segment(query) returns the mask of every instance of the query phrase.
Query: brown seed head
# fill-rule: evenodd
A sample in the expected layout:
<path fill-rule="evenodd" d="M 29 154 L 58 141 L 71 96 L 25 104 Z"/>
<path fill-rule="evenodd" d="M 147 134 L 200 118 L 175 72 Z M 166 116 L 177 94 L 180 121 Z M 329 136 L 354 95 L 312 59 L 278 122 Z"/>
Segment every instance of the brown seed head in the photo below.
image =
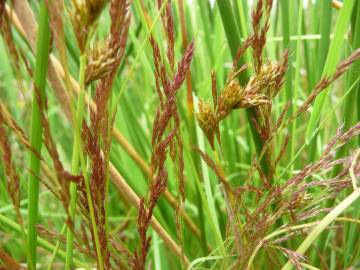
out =
<path fill-rule="evenodd" d="M 199 104 L 199 112 L 195 114 L 200 127 L 209 141 L 213 149 L 214 147 L 214 135 L 219 133 L 218 120 L 210 104 L 200 99 Z"/>
<path fill-rule="evenodd" d="M 226 85 L 219 98 L 218 111 L 219 117 L 221 120 L 225 118 L 230 112 L 238 106 L 238 105 L 244 98 L 245 93 L 244 92 L 244 88 L 239 84 L 237 80 L 232 80 Z"/>
<path fill-rule="evenodd" d="M 234 110 L 240 108 L 247 108 L 257 106 L 268 103 L 268 99 L 265 95 L 257 93 L 258 86 L 254 88 L 251 84 L 245 88 L 239 84 L 239 83 L 235 77 L 227 83 L 218 97 L 214 85 L 212 89 L 214 108 L 207 102 L 200 100 L 199 105 L 199 111 L 196 116 L 199 125 L 205 134 L 213 149 L 215 136 L 216 136 L 220 142 L 219 122 L 225 118 Z"/>
<path fill-rule="evenodd" d="M 106 41 L 96 44 L 89 55 L 89 57 L 86 69 L 86 84 L 105 77 L 111 73 L 115 72 L 118 66 L 122 60 L 124 55 L 127 40 L 130 21 L 130 16 L 128 10 L 130 2 L 126 0 L 111 0 L 109 12 L 111 19 L 110 33 Z"/>
<path fill-rule="evenodd" d="M 84 52 L 86 43 L 90 33 L 92 27 L 94 23 L 101 13 L 102 10 L 105 5 L 106 1 L 104 0 L 72 0 L 72 7 L 70 12 L 70 16 L 74 29 L 75 34 L 78 42 L 79 47 L 81 52 Z"/>
<path fill-rule="evenodd" d="M 255 92 L 259 94 L 264 94 L 270 99 L 275 97 L 279 91 L 282 85 L 286 70 L 286 65 L 284 68 L 284 63 L 272 61 L 269 61 L 263 64 L 259 72 L 252 77 L 248 83 L 247 88 L 251 89 L 251 92 Z"/>

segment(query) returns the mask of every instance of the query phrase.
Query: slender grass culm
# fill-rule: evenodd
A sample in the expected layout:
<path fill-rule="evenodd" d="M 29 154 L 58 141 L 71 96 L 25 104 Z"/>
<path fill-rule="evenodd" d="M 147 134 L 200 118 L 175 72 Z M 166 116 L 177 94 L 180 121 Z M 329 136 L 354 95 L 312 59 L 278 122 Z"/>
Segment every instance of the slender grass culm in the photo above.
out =
<path fill-rule="evenodd" d="M 360 2 L 355 0 L 252 0 L 40 0 L 0 0 L 0 269 L 21 270 L 96 269 L 101 270 L 234 269 L 239 270 L 276 269 L 288 270 L 323 269 L 358 269 L 360 249 L 359 221 L 360 199 L 360 107 L 359 95 L 360 75 Z"/>
<path fill-rule="evenodd" d="M 72 163 L 71 165 L 73 174 L 78 174 L 80 159 L 83 172 L 84 174 L 86 170 L 86 166 L 83 155 L 83 146 L 81 140 L 81 131 L 85 114 L 85 92 L 86 68 L 88 55 L 87 54 L 89 42 L 88 42 L 91 37 L 91 33 L 93 30 L 93 25 L 102 11 L 104 2 L 100 0 L 87 3 L 82 3 L 72 2 L 73 9 L 71 14 L 72 22 L 76 35 L 80 51 L 79 70 L 79 80 L 80 92 L 77 101 L 75 115 L 73 119 L 74 125 L 74 139 L 72 159 Z M 99 237 L 96 223 L 92 195 L 91 197 L 88 177 L 84 175 L 84 180 L 86 188 L 86 195 L 89 210 L 90 220 L 98 264 L 100 270 L 104 269 L 103 253 L 100 249 Z M 73 241 L 74 235 L 73 228 L 69 227 L 67 231 L 67 239 L 66 260 L 65 269 L 71 269 L 73 254 Z M 70 190 L 71 199 L 70 204 L 70 217 L 73 225 L 75 216 L 77 199 L 77 187 L 75 183 L 70 183 Z"/>
<path fill-rule="evenodd" d="M 39 24 L 37 41 L 36 56 L 36 63 L 34 77 L 34 89 L 32 106 L 31 129 L 31 145 L 36 153 L 30 151 L 30 172 L 28 194 L 28 239 L 27 243 L 28 257 L 28 268 L 32 270 L 36 270 L 37 254 L 37 236 L 38 210 L 40 164 L 39 154 L 41 153 L 42 143 L 42 129 L 40 113 L 40 107 L 39 102 L 44 105 L 45 99 L 45 92 L 50 44 L 50 35 L 48 11 L 45 4 L 45 0 L 41 0 L 40 3 Z"/>
<path fill-rule="evenodd" d="M 85 103 L 84 99 L 85 87 L 85 75 L 86 59 L 86 55 L 81 55 L 80 58 L 79 77 L 80 93 L 77 104 L 76 109 L 76 113 L 74 121 L 75 128 L 74 129 L 74 139 L 73 148 L 71 169 L 73 174 L 78 174 L 79 172 L 80 155 L 82 155 L 81 134 L 80 130 L 82 121 L 84 117 L 85 111 Z M 65 270 L 71 269 L 73 254 L 73 240 L 74 236 L 73 233 L 73 229 L 69 227 L 67 231 L 67 238 L 66 259 Z M 72 223 L 74 226 L 77 198 L 77 188 L 76 183 L 70 183 L 70 195 L 71 197 L 69 214 Z"/>

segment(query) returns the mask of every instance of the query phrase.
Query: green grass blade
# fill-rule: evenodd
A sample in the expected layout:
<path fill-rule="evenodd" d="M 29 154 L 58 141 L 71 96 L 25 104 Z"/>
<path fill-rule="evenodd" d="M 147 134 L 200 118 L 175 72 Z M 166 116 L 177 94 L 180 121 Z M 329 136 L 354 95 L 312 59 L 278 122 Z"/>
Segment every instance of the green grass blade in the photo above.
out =
<path fill-rule="evenodd" d="M 301 43 L 302 43 L 300 39 L 297 40 L 296 49 L 296 62 L 295 75 L 294 90 L 291 97 L 292 103 L 291 110 L 289 111 L 296 111 L 298 96 L 299 91 L 300 93 L 300 89 L 301 55 L 301 48 L 302 50 Z M 296 129 L 297 131 L 297 122 L 295 118 L 291 126 L 291 137 L 292 135 L 290 146 L 289 144 L 290 152 L 290 160 L 292 160 L 295 154 L 295 144 L 297 134 Z M 298 10 L 297 33 L 298 37 L 301 35 L 302 29 L 303 12 L 303 8 L 300 1 L 298 6 Z M 292 166 L 291 170 L 291 174 L 294 170 L 294 167 Z"/>
<path fill-rule="evenodd" d="M 340 11 L 339 17 L 338 17 L 335 29 L 335 35 L 332 41 L 324 68 L 323 72 L 323 76 L 330 75 L 336 70 L 336 66 L 339 61 L 341 53 L 341 49 L 344 42 L 344 37 L 348 28 L 351 16 L 352 8 L 355 2 L 354 0 L 347 0 L 344 4 Z M 329 93 L 329 89 L 326 89 L 317 97 L 311 115 L 307 129 L 306 134 L 306 139 L 309 140 L 313 133 L 320 119 L 322 111 L 323 106 L 324 106 Z"/>
<path fill-rule="evenodd" d="M 41 0 L 40 5 L 39 25 L 37 41 L 36 62 L 34 78 L 35 86 L 36 90 L 33 95 L 33 102 L 31 126 L 31 145 L 37 153 L 41 153 L 42 143 L 42 129 L 40 115 L 40 110 L 37 98 L 38 93 L 40 96 L 40 100 L 44 105 L 45 95 L 45 90 L 49 53 L 50 39 L 49 18 L 45 3 L 45 0 Z M 39 179 L 40 169 L 40 161 L 37 155 L 30 151 L 30 169 L 31 171 L 29 180 L 29 184 L 28 227 L 28 265 L 29 269 L 34 270 L 36 263 L 37 231 L 36 227 L 38 220 Z"/>
<path fill-rule="evenodd" d="M 280 4 L 281 9 L 282 23 L 283 45 L 286 49 L 290 50 L 290 55 L 291 55 L 291 51 L 290 36 L 291 31 L 290 27 L 289 8 L 289 1 L 281 1 Z M 286 80 L 285 84 L 285 88 L 286 96 L 287 100 L 292 100 L 292 91 L 291 87 L 292 83 L 292 68 L 293 67 L 289 66 Z M 289 61 L 291 64 L 292 59 L 290 57 L 292 56 L 289 57 Z M 293 111 L 294 110 L 290 109 L 289 113 Z"/>
<path fill-rule="evenodd" d="M 317 63 L 318 67 L 315 69 L 316 75 L 316 80 L 320 80 L 326 60 L 327 55 L 329 50 L 330 41 L 331 25 L 332 13 L 332 9 L 331 4 L 327 1 L 321 1 L 320 4 L 320 34 L 321 36 L 317 51 L 318 55 Z"/>
<path fill-rule="evenodd" d="M 344 255 L 344 269 L 349 268 L 352 257 L 357 258 L 358 254 L 354 248 L 354 246 L 358 245 L 359 241 L 356 237 L 358 228 L 357 224 L 349 224 L 345 227 L 346 239 L 347 239 L 346 244 Z M 355 85 L 356 90 L 351 92 L 345 101 L 343 118 L 344 122 L 344 129 L 348 129 L 354 124 L 356 116 L 356 111 L 360 109 L 356 103 L 357 98 L 360 98 L 358 95 L 360 87 L 360 84 Z M 352 49 L 360 48 L 360 5 L 357 1 L 354 8 L 352 22 Z M 359 73 L 360 67 L 360 63 L 356 61 L 349 72 L 347 83 L 348 88 L 354 83 L 360 75 Z M 349 145 L 344 145 L 337 153 L 337 157 L 342 157 L 346 155 L 350 149 Z M 360 204 L 358 204 L 351 213 L 351 216 L 355 217 L 359 217 Z M 334 170 L 334 175 L 336 175 L 340 172 L 341 168 L 340 166 L 336 166 Z M 355 140 L 354 145 L 358 144 Z"/>
<path fill-rule="evenodd" d="M 322 74 L 326 60 L 329 51 L 330 41 L 330 35 L 332 27 L 332 7 L 329 1 L 322 1 L 317 5 L 318 9 L 317 10 L 320 15 L 320 21 L 319 25 L 320 35 L 320 39 L 317 50 L 317 57 L 316 68 L 314 68 L 315 78 L 315 82 L 321 79 Z M 309 160 L 315 160 L 317 150 L 316 143 L 317 134 L 316 134 L 310 145 L 309 150 Z M 311 89 L 315 85 L 310 85 Z M 317 12 L 315 16 L 318 16 Z"/>

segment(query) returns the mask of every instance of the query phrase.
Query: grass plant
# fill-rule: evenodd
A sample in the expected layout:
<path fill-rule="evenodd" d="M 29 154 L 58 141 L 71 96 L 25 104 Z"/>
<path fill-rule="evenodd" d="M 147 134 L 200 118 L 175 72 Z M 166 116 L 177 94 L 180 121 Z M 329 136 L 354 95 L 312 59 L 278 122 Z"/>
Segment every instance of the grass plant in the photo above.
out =
<path fill-rule="evenodd" d="M 334 1 L 206 0 L 86 0 L 0 1 L 0 269 L 136 269 L 245 269 L 357 269 L 360 265 L 359 209 L 360 145 L 359 61 L 360 5 L 356 0 Z"/>

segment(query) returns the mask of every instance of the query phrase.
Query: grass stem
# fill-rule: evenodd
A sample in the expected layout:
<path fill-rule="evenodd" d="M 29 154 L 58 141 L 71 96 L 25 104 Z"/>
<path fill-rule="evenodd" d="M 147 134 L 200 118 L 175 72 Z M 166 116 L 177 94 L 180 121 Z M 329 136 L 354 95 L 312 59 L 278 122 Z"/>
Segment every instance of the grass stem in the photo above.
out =
<path fill-rule="evenodd" d="M 292 96 L 290 100 L 292 100 L 291 112 L 296 111 L 296 107 L 298 96 L 299 91 L 300 93 L 300 88 L 301 56 L 301 43 L 302 43 L 300 39 L 298 39 L 296 49 L 296 64 L 295 81 L 295 85 L 293 93 L 291 94 Z M 296 131 L 297 127 L 296 124 L 297 122 L 295 118 L 291 126 L 291 136 L 292 136 L 290 144 L 290 160 L 292 160 L 294 156 L 295 152 L 295 146 L 294 142 L 296 141 L 297 132 Z M 298 7 L 298 17 L 297 28 L 298 26 L 297 32 L 298 36 L 301 36 L 302 26 L 303 8 L 300 0 Z M 294 163 L 291 168 L 290 172 L 294 172 Z"/>
<path fill-rule="evenodd" d="M 40 109 L 38 102 L 38 95 L 41 102 L 44 104 L 45 98 L 45 92 L 47 71 L 48 63 L 50 40 L 49 18 L 45 3 L 45 0 L 41 0 L 40 5 L 39 26 L 38 31 L 36 55 L 36 62 L 34 78 L 35 86 L 33 97 L 31 127 L 31 144 L 37 153 L 41 153 L 42 143 L 42 131 Z M 40 161 L 39 156 L 30 151 L 30 172 L 28 195 L 29 200 L 28 211 L 29 212 L 28 217 L 28 265 L 29 269 L 34 270 L 36 269 L 37 232 L 36 227 L 38 220 L 39 179 L 40 169 Z"/>
<path fill-rule="evenodd" d="M 81 90 L 79 94 L 75 117 L 74 122 L 74 135 L 73 152 L 72 159 L 71 170 L 73 174 L 79 174 L 79 166 L 81 146 L 81 126 L 84 115 L 85 107 L 84 97 L 85 89 L 85 75 L 86 59 L 86 55 L 84 54 L 80 56 L 79 81 L 79 83 Z M 68 228 L 67 233 L 67 239 L 66 260 L 65 269 L 68 270 L 71 268 L 73 253 L 73 237 L 74 237 L 72 229 Z M 75 183 L 70 183 L 70 193 L 71 199 L 69 212 L 71 221 L 75 227 L 75 218 L 77 195 L 77 187 Z"/>

